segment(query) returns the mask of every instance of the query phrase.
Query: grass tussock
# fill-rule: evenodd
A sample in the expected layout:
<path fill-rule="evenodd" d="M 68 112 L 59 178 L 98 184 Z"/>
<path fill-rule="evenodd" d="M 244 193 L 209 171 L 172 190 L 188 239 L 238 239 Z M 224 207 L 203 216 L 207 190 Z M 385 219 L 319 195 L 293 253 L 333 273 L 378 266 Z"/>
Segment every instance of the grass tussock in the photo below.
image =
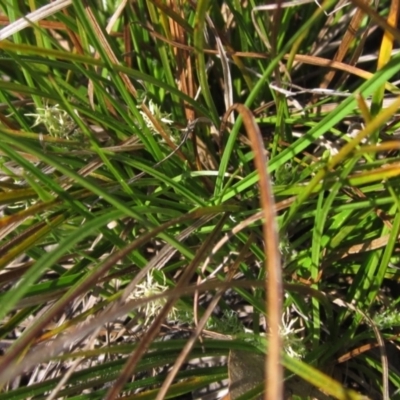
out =
<path fill-rule="evenodd" d="M 0 0 L 0 399 L 196 399 L 206 395 L 214 399 L 285 398 L 400 399 L 399 306 L 400 169 L 399 98 L 400 57 L 397 1 L 380 1 L 377 9 L 362 1 L 289 2 L 191 1 L 106 1 L 57 0 L 52 2 Z"/>

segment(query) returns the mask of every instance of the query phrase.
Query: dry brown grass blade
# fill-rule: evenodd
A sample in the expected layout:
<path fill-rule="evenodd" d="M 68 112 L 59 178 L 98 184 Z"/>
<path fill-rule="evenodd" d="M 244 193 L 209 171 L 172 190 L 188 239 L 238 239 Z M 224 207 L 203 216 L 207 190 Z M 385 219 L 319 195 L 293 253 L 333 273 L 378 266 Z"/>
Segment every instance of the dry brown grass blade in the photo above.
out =
<path fill-rule="evenodd" d="M 363 53 L 365 49 L 366 42 L 368 38 L 377 28 L 377 26 L 373 24 L 373 21 L 369 19 L 367 25 L 364 30 L 361 34 L 360 38 L 349 60 L 348 59 L 348 64 L 352 66 L 356 65 L 360 57 Z M 349 74 L 344 73 L 336 83 L 336 87 L 342 86 L 347 79 Z M 377 7 L 378 0 L 375 0 L 375 6 Z"/>
<path fill-rule="evenodd" d="M 3 40 L 20 31 L 32 25 L 32 24 L 44 19 L 69 6 L 72 2 L 72 0 L 56 0 L 56 1 L 41 7 L 12 23 L 8 25 L 4 28 L 0 30 L 0 40 Z"/>
<path fill-rule="evenodd" d="M 81 363 L 85 361 L 85 357 L 77 358 L 64 374 L 61 379 L 56 386 L 49 394 L 46 398 L 46 400 L 53 400 L 57 398 L 57 395 L 66 384 L 72 375 Z M 95 349 L 95 341 L 97 334 L 100 329 L 99 329 L 93 333 L 89 341 L 84 346 L 82 350 L 84 351 L 91 350 Z"/>
<path fill-rule="evenodd" d="M 36 324 L 27 329 L 14 345 L 2 358 L 0 366 L 0 384 L 6 380 L 5 377 L 10 377 L 11 366 L 14 366 L 17 371 L 18 367 L 14 364 L 19 358 L 20 354 L 38 337 L 46 326 L 59 313 L 63 311 L 67 304 L 75 298 L 85 293 L 94 286 L 99 279 L 120 260 L 135 249 L 143 245 L 169 227 L 180 222 L 193 218 L 200 217 L 198 211 L 193 212 L 174 219 L 146 233 L 122 249 L 109 256 L 96 270 L 91 273 L 90 277 L 80 284 L 79 288 L 64 296 L 45 313 Z"/>
<path fill-rule="evenodd" d="M 54 21 L 53 21 L 42 20 L 37 22 L 37 25 L 45 29 L 65 30 L 67 29 L 65 24 L 60 22 Z M 7 26 L 11 23 L 9 18 L 8 17 L 4 15 L 0 15 L 0 26 Z"/>
<path fill-rule="evenodd" d="M 0 270 L 4 268 L 18 256 L 20 252 L 19 246 L 20 246 L 32 239 L 32 236 L 35 236 L 35 240 L 41 236 L 41 232 L 46 232 L 49 225 L 54 227 L 58 225 L 65 220 L 66 217 L 62 215 L 60 215 L 53 217 L 49 217 L 47 221 L 41 221 L 36 223 L 10 239 L 0 246 Z M 14 229 L 20 224 L 14 223 L 10 226 Z"/>
<path fill-rule="evenodd" d="M 133 64 L 133 59 L 131 55 L 133 51 L 132 38 L 130 28 L 130 22 L 126 13 L 124 15 L 123 26 L 122 31 L 125 54 L 124 55 L 124 63 L 125 63 L 127 67 L 132 68 Z"/>
<path fill-rule="evenodd" d="M 192 64 L 189 51 L 184 47 L 178 46 L 171 49 L 175 54 L 175 59 L 177 63 L 177 75 L 179 78 L 180 85 L 178 86 L 180 90 L 191 98 L 195 98 L 195 93 L 197 88 L 192 68 Z M 183 21 L 184 15 L 184 11 L 176 8 L 176 3 L 172 1 L 168 10 L 172 12 L 168 18 L 168 25 L 170 29 L 169 35 L 174 43 L 185 43 L 187 38 L 185 28 L 180 24 L 178 22 L 176 17 L 180 16 Z M 141 106 L 143 111 L 163 138 L 174 152 L 177 148 L 176 144 L 171 140 L 170 135 L 166 133 L 162 125 L 153 116 L 148 110 L 146 106 L 143 103 Z M 183 104 L 187 121 L 194 121 L 195 115 L 193 108 L 184 102 Z M 192 137 L 195 154 L 196 164 L 199 170 L 201 168 L 197 152 L 196 139 L 196 135 L 193 134 Z M 190 163 L 182 151 L 178 148 L 177 155 L 183 160 Z M 161 18 L 165 17 L 162 11 L 165 11 L 165 7 L 161 7 Z M 160 7 L 159 1 L 153 3 L 158 7 Z"/>
<path fill-rule="evenodd" d="M 28 262 L 16 263 L 11 266 L 7 266 L 7 269 L 3 271 L 0 275 L 0 288 L 1 288 L 10 283 L 15 282 L 20 279 L 23 275 L 34 263 L 34 261 L 26 261 Z M 58 260 L 60 263 L 69 261 L 80 256 L 80 254 L 74 253 L 65 255 Z M 27 299 L 31 298 L 33 297 L 27 297 L 25 304 L 29 304 Z M 23 306 L 17 305 L 15 309 L 19 308 L 23 308 Z M 57 299 L 58 297 L 57 295 L 52 299 Z M 25 301 L 24 298 L 21 303 Z"/>
<path fill-rule="evenodd" d="M 50 343 L 42 343 L 24 357 L 23 362 L 15 362 L 19 358 L 6 359 L 7 354 L 1 357 L 1 361 L 0 386 L 25 371 L 27 371 L 38 364 L 45 362 L 61 353 L 65 351 L 69 351 L 71 344 L 79 342 L 92 333 L 98 328 L 127 314 L 133 310 L 142 306 L 152 301 L 163 298 L 177 299 L 183 295 L 193 294 L 197 290 L 202 290 L 206 291 L 220 289 L 227 289 L 232 287 L 232 282 L 213 281 L 204 283 L 199 287 L 196 285 L 192 285 L 179 290 L 173 289 L 164 293 L 147 298 L 131 300 L 117 307 L 111 307 L 106 310 L 95 317 L 68 331 L 68 335 L 61 335 L 55 339 Z M 236 281 L 233 286 L 243 288 L 262 288 L 263 282 L 257 281 Z M 307 294 L 314 293 L 311 289 L 298 285 L 289 285 L 290 290 L 294 290 L 298 289 L 302 294 Z"/>
<path fill-rule="evenodd" d="M 365 200 L 369 198 L 364 194 L 362 190 L 357 187 L 350 187 L 349 189 L 345 188 L 342 190 L 351 198 L 360 199 Z M 382 220 L 382 223 L 386 225 L 389 230 L 392 230 L 393 226 L 386 212 L 385 212 L 380 208 L 374 207 L 377 216 Z"/>
<path fill-rule="evenodd" d="M 251 225 L 260 220 L 264 217 L 264 211 L 260 211 L 242 221 L 222 238 L 219 242 L 217 242 L 212 251 L 205 261 L 203 268 L 206 268 L 212 257 L 221 249 L 223 245 L 240 232 Z M 280 211 L 285 209 L 289 207 L 296 200 L 296 196 L 294 196 L 275 204 L 275 211 Z"/>
<path fill-rule="evenodd" d="M 192 285 L 180 290 L 173 289 L 163 293 L 146 298 L 132 300 L 116 307 L 109 308 L 104 311 L 90 320 L 70 329 L 67 335 L 62 335 L 55 339 L 50 343 L 44 343 L 38 346 L 24 357 L 23 363 L 8 363 L 8 365 L 2 365 L 6 361 L 3 355 L 1 359 L 1 365 L 5 367 L 0 375 L 0 386 L 11 379 L 39 364 L 47 361 L 65 351 L 69 351 L 71 344 L 79 342 L 92 333 L 100 327 L 125 315 L 133 310 L 158 299 L 165 298 L 177 299 L 183 295 L 188 295 L 193 294 L 196 290 L 209 291 L 219 289 L 228 289 L 233 287 L 242 288 L 260 288 L 264 287 L 264 282 L 243 280 L 231 282 L 223 282 L 215 280 L 203 283 L 200 287 L 197 285 Z M 295 292 L 303 296 L 314 296 L 329 308 L 329 303 L 325 294 L 302 284 L 283 284 L 286 290 Z"/>
<path fill-rule="evenodd" d="M 318 277 L 314 282 L 321 280 L 323 272 L 334 262 L 345 258 L 351 256 L 385 247 L 389 241 L 391 235 L 388 234 L 376 239 L 366 240 L 362 243 L 353 245 L 347 248 L 339 249 L 329 255 L 327 260 L 323 262 L 320 273 Z M 400 240 L 400 235 L 397 239 Z"/>
<path fill-rule="evenodd" d="M 223 85 L 223 92 L 225 107 L 226 110 L 230 108 L 233 103 L 233 89 L 231 72 L 229 66 L 228 57 L 223 45 L 222 41 L 219 35 L 218 31 L 210 17 L 206 15 L 206 20 L 210 30 L 213 33 L 221 64 L 222 71 L 223 77 L 221 80 L 221 84 Z M 232 113 L 228 118 L 230 123 L 233 124 L 234 122 L 234 116 Z"/>
<path fill-rule="evenodd" d="M 177 47 L 173 46 L 172 51 L 174 52 L 177 65 L 177 69 L 176 73 L 178 77 L 179 84 L 178 89 L 186 94 L 191 98 L 195 98 L 195 94 L 197 89 L 196 81 L 192 69 L 192 63 L 190 57 L 191 52 L 187 49 L 179 46 Z M 174 18 L 168 17 L 168 23 L 170 30 L 170 39 L 174 42 L 183 44 L 187 43 L 187 33 L 184 27 Z M 192 122 L 195 118 L 195 113 L 192 107 L 185 102 L 184 104 L 186 120 Z M 183 19 L 185 18 L 183 8 L 178 7 L 178 3 L 174 1 L 170 1 L 170 9 Z"/>
<path fill-rule="evenodd" d="M 381 248 L 386 246 L 389 240 L 391 235 L 388 234 L 376 239 L 368 240 L 360 244 L 353 245 L 349 248 L 337 252 L 337 256 L 340 258 L 344 258 L 358 253 L 370 251 Z M 400 235 L 399 237 L 398 239 L 400 239 Z"/>
<path fill-rule="evenodd" d="M 315 42 L 312 46 L 309 53 L 313 54 L 318 53 L 319 49 L 321 45 L 321 42 L 323 42 L 328 34 L 331 25 L 336 16 L 335 12 L 331 12 L 326 20 L 324 25 L 318 34 L 317 40 Z M 338 0 L 338 1 L 335 6 L 335 9 L 340 9 L 343 7 L 348 4 L 347 0 Z"/>
<path fill-rule="evenodd" d="M 386 352 L 385 344 L 381 334 L 378 328 L 372 319 L 365 313 L 360 309 L 352 304 L 346 302 L 338 298 L 333 300 L 333 303 L 345 308 L 349 309 L 361 315 L 363 318 L 372 329 L 376 337 L 379 347 L 381 359 L 382 369 L 382 390 L 383 400 L 389 400 L 389 375 L 388 362 Z"/>
<path fill-rule="evenodd" d="M 184 46 L 172 46 L 171 50 L 175 55 L 175 60 L 177 64 L 177 69 L 176 73 L 179 83 L 178 87 L 183 93 L 187 94 L 190 98 L 194 98 L 197 90 L 197 85 L 194 72 L 193 74 L 193 64 L 191 60 L 191 52 Z M 173 42 L 184 45 L 187 41 L 187 32 L 185 27 L 178 22 L 185 19 L 183 9 L 178 6 L 177 2 L 171 1 L 170 0 L 169 9 L 172 13 L 168 17 L 168 25 L 170 29 L 169 34 L 169 39 Z M 193 144 L 194 158 L 198 170 L 202 170 L 201 159 L 198 150 L 197 137 L 194 133 L 191 138 Z M 192 106 L 183 101 L 183 103 L 186 119 L 188 121 L 195 121 L 195 113 Z M 165 8 L 160 8 L 161 13 L 161 17 L 165 17 L 163 10 Z M 161 7 L 160 6 L 159 2 L 155 2 L 156 7 Z M 181 20 L 176 18 L 176 16 L 180 16 Z"/>
<path fill-rule="evenodd" d="M 197 324 L 196 328 L 182 350 L 168 375 L 164 381 L 157 395 L 156 400 L 164 400 L 168 390 L 182 365 L 185 361 L 190 353 L 191 350 L 200 336 L 206 324 L 226 289 L 219 289 L 211 301 L 200 320 Z M 232 279 L 240 264 L 244 259 L 245 255 L 249 249 L 254 237 L 250 237 L 241 251 L 233 266 L 231 268 L 224 282 L 230 282 Z M 200 284 L 199 280 L 197 284 Z"/>
<path fill-rule="evenodd" d="M 110 61 L 117 65 L 121 64 L 120 63 L 111 48 L 106 37 L 104 35 L 102 30 L 97 21 L 89 4 L 85 0 L 85 11 L 92 27 L 92 28 L 100 42 Z M 132 96 L 136 97 L 136 90 L 129 79 L 125 74 L 121 73 L 120 72 L 120 76 Z M 94 87 L 93 82 L 89 79 L 88 90 L 88 94 L 90 102 L 92 108 L 95 109 L 94 100 Z M 106 100 L 108 110 L 116 117 L 116 112 L 114 108 L 108 100 Z M 97 51 L 94 55 L 95 60 L 101 57 Z"/>
<path fill-rule="evenodd" d="M 155 118 L 148 108 L 143 102 L 140 106 L 142 110 L 146 115 L 151 122 L 155 129 L 162 137 L 176 155 L 178 155 L 180 159 L 186 162 L 188 161 L 186 156 L 185 155 L 180 149 L 177 144 L 175 144 L 171 138 L 171 136 L 165 131 L 164 126 L 160 123 L 158 119 Z"/>
<path fill-rule="evenodd" d="M 167 317 L 177 299 L 176 297 L 172 298 L 169 298 L 163 308 L 157 316 L 147 332 L 144 335 L 138 347 L 128 359 L 114 384 L 106 394 L 105 400 L 113 400 L 117 398 L 124 385 L 132 374 L 135 368 L 159 332 L 161 326 Z M 182 292 L 189 286 L 190 280 L 195 272 L 200 263 L 205 257 L 215 240 L 217 235 L 219 235 L 227 216 L 226 214 L 219 222 L 213 231 L 198 250 L 195 256 L 188 266 L 183 271 L 175 287 L 175 292 Z"/>
<path fill-rule="evenodd" d="M 242 104 L 235 104 L 228 110 L 227 114 L 235 110 L 240 114 L 243 119 L 243 123 L 250 140 L 254 156 L 254 160 L 255 166 L 259 174 L 260 200 L 264 220 L 263 227 L 265 242 L 266 277 L 265 286 L 267 302 L 266 304 L 268 328 L 270 332 L 268 351 L 266 374 L 266 387 L 265 400 L 271 400 L 281 399 L 283 395 L 283 369 L 281 363 L 281 354 L 282 346 L 280 334 L 280 328 L 282 312 L 282 299 L 283 295 L 281 258 L 279 247 L 278 227 L 276 221 L 276 216 L 273 192 L 267 168 L 267 160 L 264 149 L 264 145 L 260 130 L 250 110 Z M 227 121 L 225 116 L 223 124 Z"/>
<path fill-rule="evenodd" d="M 165 244 L 163 248 L 147 263 L 147 265 L 138 272 L 133 279 L 124 290 L 121 296 L 121 301 L 126 301 L 135 288 L 140 282 L 151 270 L 156 269 L 161 270 L 171 258 L 175 255 L 178 250 L 170 244 Z M 200 227 L 214 218 L 214 215 L 207 215 L 209 216 L 204 216 L 193 222 L 189 227 L 185 229 L 177 235 L 176 239 L 182 242 L 187 239 L 192 232 Z"/>
<path fill-rule="evenodd" d="M 297 54 L 294 58 L 295 60 L 309 65 L 313 65 L 321 67 L 333 69 L 340 70 L 367 80 L 373 77 L 375 75 L 372 73 L 353 66 L 340 62 L 330 60 L 324 58 L 306 55 Z M 400 89 L 389 83 L 385 83 L 385 89 L 391 92 L 398 93 Z M 284 58 L 288 59 L 290 55 L 285 55 Z"/>
<path fill-rule="evenodd" d="M 371 350 L 372 349 L 380 346 L 381 345 L 377 342 L 373 343 L 370 343 L 359 346 L 356 348 L 352 350 L 347 352 L 338 358 L 336 361 L 338 364 L 341 363 L 345 362 L 361 354 Z M 399 340 L 400 334 L 396 334 L 388 338 L 385 340 L 391 343 L 396 342 Z"/>
<path fill-rule="evenodd" d="M 342 62 L 331 60 L 326 58 L 309 55 L 297 54 L 294 57 L 294 61 L 302 63 L 345 72 L 351 75 L 358 76 L 365 80 L 372 78 L 374 74 L 357 67 Z M 247 57 L 252 58 L 270 59 L 272 55 L 263 53 L 247 52 L 231 51 L 227 48 L 226 52 L 230 57 L 243 58 Z M 190 46 L 175 42 L 164 37 L 158 33 L 146 27 L 153 36 L 168 43 L 173 46 L 186 49 L 195 52 L 194 48 Z M 388 82 L 385 86 L 386 90 L 393 92 L 397 92 L 400 90 Z M 203 51 L 207 54 L 212 54 L 217 55 L 218 51 L 216 50 L 206 49 Z M 292 56 L 289 54 L 285 54 L 283 58 L 287 60 Z"/>
<path fill-rule="evenodd" d="M 348 51 L 352 42 L 355 37 L 364 16 L 364 12 L 358 8 L 356 12 L 353 16 L 351 21 L 341 41 L 338 49 L 333 59 L 333 61 L 341 62 L 344 58 Z M 327 88 L 337 72 L 335 70 L 331 70 L 325 75 L 321 84 L 319 88 Z"/>
<path fill-rule="evenodd" d="M 400 44 L 400 31 L 394 26 L 389 23 L 374 10 L 363 0 L 350 0 L 352 3 L 361 9 L 379 26 L 388 34 L 391 34 L 396 41 Z M 397 0 L 393 0 L 394 3 L 398 3 Z"/>
<path fill-rule="evenodd" d="M 85 10 L 95 32 L 108 56 L 109 60 L 118 66 L 120 63 L 112 50 L 95 17 L 90 6 L 86 4 Z M 171 149 L 176 150 L 177 146 L 171 139 L 169 135 L 165 132 L 164 128 L 160 123 L 153 115 L 146 105 L 142 102 L 141 109 L 149 119 L 155 128 L 170 147 Z M 137 92 L 131 81 L 127 75 L 123 73 L 119 73 L 120 77 L 133 97 L 137 98 Z M 177 149 L 176 154 L 183 160 L 187 159 L 180 149 Z M 89 82 L 89 90 L 90 98 L 93 98 L 93 93 L 92 84 Z M 109 108 L 110 112 L 115 113 L 110 103 Z M 119 13 L 123 12 L 120 6 L 117 11 Z"/>

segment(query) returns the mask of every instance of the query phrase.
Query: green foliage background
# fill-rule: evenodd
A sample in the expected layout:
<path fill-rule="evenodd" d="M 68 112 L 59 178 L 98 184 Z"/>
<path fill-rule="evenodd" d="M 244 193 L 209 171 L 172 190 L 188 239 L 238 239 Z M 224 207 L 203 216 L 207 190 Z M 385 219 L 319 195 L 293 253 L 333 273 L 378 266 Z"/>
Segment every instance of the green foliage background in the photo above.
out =
<path fill-rule="evenodd" d="M 260 208 L 259 173 L 254 166 L 254 143 L 242 123 L 244 116 L 227 110 L 235 103 L 244 104 L 259 127 L 268 161 L 278 223 L 283 280 L 282 355 L 287 387 L 299 398 L 399 398 L 400 376 L 398 358 L 398 240 L 400 228 L 398 110 L 400 103 L 396 83 L 400 69 L 400 54 L 394 52 L 400 37 L 396 27 L 396 2 L 382 1 L 375 13 L 357 0 L 340 9 L 333 0 L 322 4 L 329 14 L 313 2 L 271 11 L 256 8 L 265 2 L 230 0 L 215 2 L 143 1 L 31 1 L 0 0 L 0 157 L 0 288 L 0 367 L 1 399 L 52 398 L 93 399 L 107 398 L 146 399 L 163 398 L 159 391 L 173 364 L 178 372 L 168 384 L 166 398 L 182 398 L 232 375 L 232 365 L 216 360 L 235 349 L 268 355 L 265 296 L 266 264 L 267 260 Z M 355 11 L 361 12 L 354 37 L 345 42 Z M 61 4 L 60 10 L 35 17 L 30 12 Z M 179 356 L 191 336 L 194 342 L 181 361 Z M 27 23 L 27 27 L 8 32 L 16 20 Z M 327 84 L 331 91 L 322 91 L 328 71 L 336 71 Z M 378 343 L 387 345 L 389 356 L 374 350 Z M 211 368 L 197 360 L 213 356 Z M 255 399 L 263 390 L 262 383 L 253 390 Z M 195 331 L 203 315 L 206 326 Z M 306 385 L 290 386 L 298 379 Z"/>

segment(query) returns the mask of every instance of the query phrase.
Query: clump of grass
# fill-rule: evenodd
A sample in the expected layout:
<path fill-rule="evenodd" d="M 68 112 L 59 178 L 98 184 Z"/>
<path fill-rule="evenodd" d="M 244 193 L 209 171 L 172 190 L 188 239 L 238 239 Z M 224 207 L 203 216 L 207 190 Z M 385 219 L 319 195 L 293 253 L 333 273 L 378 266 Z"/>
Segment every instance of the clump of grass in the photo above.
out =
<path fill-rule="evenodd" d="M 396 303 L 398 280 L 396 265 L 400 224 L 398 180 L 399 169 L 397 76 L 400 68 L 399 55 L 392 51 L 400 36 L 395 26 L 396 14 L 395 2 L 380 2 L 378 14 L 359 1 L 337 7 L 332 2 L 271 5 L 227 1 L 190 3 L 126 2 L 118 8 L 112 1 L 72 1 L 0 3 L 1 28 L 0 93 L 0 288 L 0 351 L 0 399 L 52 398 L 111 399 L 118 397 L 175 398 L 229 379 L 228 390 L 235 386 L 228 363 L 219 364 L 230 352 L 254 351 L 267 356 L 267 399 L 284 398 L 282 371 L 276 365 L 282 364 L 289 386 L 301 380 L 293 396 L 316 396 L 310 384 L 335 398 L 394 398 L 400 386 L 400 376 L 393 357 L 387 373 L 376 353 L 363 351 L 376 346 L 378 338 L 398 342 Z M 373 314 L 380 336 L 359 317 Z M 195 360 L 209 357 L 216 361 L 207 368 Z M 257 397 L 264 389 L 263 381 L 252 390 Z M 338 308 L 338 300 L 352 307 Z"/>

